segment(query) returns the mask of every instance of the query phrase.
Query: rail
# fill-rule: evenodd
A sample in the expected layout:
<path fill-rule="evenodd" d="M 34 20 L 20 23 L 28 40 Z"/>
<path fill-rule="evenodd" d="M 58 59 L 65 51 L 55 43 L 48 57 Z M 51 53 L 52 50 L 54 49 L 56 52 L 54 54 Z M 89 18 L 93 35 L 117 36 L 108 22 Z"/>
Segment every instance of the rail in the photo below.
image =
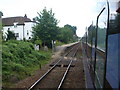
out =
<path fill-rule="evenodd" d="M 46 77 L 57 65 L 60 61 L 72 51 L 75 47 L 71 48 L 73 49 L 69 49 L 71 50 L 67 53 L 54 64 L 54 66 L 53 66 L 44 74 L 43 75 L 43 76 L 39 78 L 36 82 L 31 85 L 29 89 L 28 87 L 28 90 L 32 90 L 44 77 L 45 79 L 45 75 Z M 74 45 L 77 44 L 76 42 Z"/>
<path fill-rule="evenodd" d="M 74 60 L 70 60 L 70 62 L 63 76 L 57 89 L 58 90 L 60 89 L 68 73 L 71 65 L 73 61 Z M 76 51 L 75 52 L 72 57 L 74 57 L 79 47 L 78 47 Z"/>

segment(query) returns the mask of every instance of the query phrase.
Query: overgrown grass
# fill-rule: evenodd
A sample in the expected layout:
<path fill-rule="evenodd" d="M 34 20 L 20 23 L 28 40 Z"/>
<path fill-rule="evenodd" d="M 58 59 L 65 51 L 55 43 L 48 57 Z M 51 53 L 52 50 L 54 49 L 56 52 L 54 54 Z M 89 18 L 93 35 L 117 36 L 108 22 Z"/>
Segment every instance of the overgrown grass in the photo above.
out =
<path fill-rule="evenodd" d="M 9 83 L 15 83 L 15 82 L 25 78 L 26 77 L 32 75 L 33 71 L 37 70 L 39 68 L 43 65 L 47 63 L 49 60 L 51 56 L 51 50 L 47 51 L 49 52 L 41 51 L 35 51 L 34 49 L 34 45 L 32 43 L 28 42 L 19 41 L 15 41 L 9 40 L 11 41 L 4 42 L 2 46 L 3 49 L 2 54 L 2 74 L 3 86 L 8 86 Z"/>
<path fill-rule="evenodd" d="M 58 46 L 64 45 L 65 43 L 58 41 L 57 40 L 55 45 Z"/>

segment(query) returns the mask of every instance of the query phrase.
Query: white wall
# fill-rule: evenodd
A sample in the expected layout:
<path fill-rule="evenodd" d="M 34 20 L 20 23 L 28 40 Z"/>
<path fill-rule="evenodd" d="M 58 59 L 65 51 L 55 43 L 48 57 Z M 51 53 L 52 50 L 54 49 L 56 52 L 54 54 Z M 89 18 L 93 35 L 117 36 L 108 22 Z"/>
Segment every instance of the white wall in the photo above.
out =
<path fill-rule="evenodd" d="M 11 32 L 12 31 L 15 33 L 19 33 L 19 37 L 17 37 L 17 40 L 23 40 L 23 25 L 17 25 L 17 27 L 11 26 L 4 26 L 3 29 L 3 33 L 5 37 L 8 30 L 9 27 Z M 32 27 L 36 24 L 32 22 L 25 22 L 24 29 L 24 38 L 27 40 L 29 40 L 29 37 L 32 38 Z M 28 33 L 28 34 L 27 35 L 27 33 Z"/>
<path fill-rule="evenodd" d="M 26 22 L 25 25 L 24 29 L 24 33 L 26 40 L 29 40 L 29 37 L 32 38 L 32 27 L 36 24 L 32 22 Z M 28 33 L 28 34 L 27 35 L 27 33 Z"/>

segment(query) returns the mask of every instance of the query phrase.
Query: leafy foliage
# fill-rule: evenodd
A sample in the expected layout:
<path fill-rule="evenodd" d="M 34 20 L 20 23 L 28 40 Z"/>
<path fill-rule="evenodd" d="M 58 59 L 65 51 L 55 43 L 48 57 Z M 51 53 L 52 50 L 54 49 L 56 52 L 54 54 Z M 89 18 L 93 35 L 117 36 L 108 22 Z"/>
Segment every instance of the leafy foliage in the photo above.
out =
<path fill-rule="evenodd" d="M 48 11 L 47 10 L 45 7 L 42 12 L 38 13 L 38 16 L 35 18 L 34 19 L 37 23 L 37 25 L 33 27 L 33 39 L 34 41 L 39 40 L 41 40 L 43 44 L 49 46 L 47 47 L 51 47 L 51 44 L 52 40 L 55 41 L 57 40 L 62 42 L 63 43 L 67 43 L 72 42 L 77 40 L 76 29 L 77 29 L 76 26 L 72 26 L 68 24 L 67 24 L 63 27 L 61 28 L 57 26 L 58 22 L 58 21 L 54 16 L 54 12 L 53 14 L 52 10 Z"/>
<path fill-rule="evenodd" d="M 15 39 L 16 38 L 14 32 L 13 32 L 9 30 L 8 29 L 7 35 L 7 39 L 5 40 Z"/>
<path fill-rule="evenodd" d="M 59 46 L 66 44 L 57 40 L 56 41 L 55 45 L 58 46 Z"/>
<path fill-rule="evenodd" d="M 105 49 L 105 45 L 106 33 L 106 28 L 102 28 L 98 27 L 97 32 L 97 46 L 103 49 Z M 93 40 L 95 40 L 96 31 L 96 27 L 94 25 L 90 25 L 88 28 L 88 32 L 87 39 L 89 44 L 92 44 L 90 43 L 95 44 L 92 42 L 96 42 L 91 40 L 95 39 Z"/>
<path fill-rule="evenodd" d="M 77 40 L 76 29 L 76 27 L 75 26 L 67 25 L 69 24 L 65 25 L 62 29 L 61 27 L 60 30 L 58 41 L 59 40 L 64 43 L 66 43 L 73 42 Z"/>
<path fill-rule="evenodd" d="M 67 24 L 63 27 L 67 27 L 71 30 L 72 30 L 74 35 L 76 35 L 77 26 L 76 28 L 76 26 L 72 26 L 68 24 Z"/>
<path fill-rule="evenodd" d="M 45 7 L 42 12 L 38 13 L 38 17 L 36 17 L 37 22 L 36 20 L 37 24 L 34 28 L 33 26 L 33 38 L 35 39 L 39 38 L 41 40 L 43 40 L 41 41 L 45 44 L 47 44 L 51 43 L 52 40 L 56 40 L 57 39 L 58 31 L 58 27 L 57 26 L 58 22 L 56 18 L 55 20 L 54 13 L 52 13 L 52 10 L 48 11 L 47 11 Z M 51 47 L 49 44 L 48 47 Z"/>
<path fill-rule="evenodd" d="M 42 63 L 47 61 L 47 59 L 49 59 L 51 54 L 50 53 L 50 52 L 39 51 L 35 51 L 32 43 L 28 42 L 18 41 L 14 40 L 10 40 L 8 41 L 3 43 L 2 48 L 3 48 L 2 57 L 3 58 L 2 65 L 2 72 L 3 82 L 7 81 L 8 83 L 9 81 L 9 79 L 13 76 L 14 76 L 19 79 L 21 79 L 25 77 L 26 76 L 30 75 L 33 70 L 37 67 L 41 66 Z"/>
<path fill-rule="evenodd" d="M 72 36 L 73 35 L 71 30 L 69 28 L 65 27 L 64 27 L 62 28 L 61 28 L 60 41 L 66 43 L 68 43 L 70 40 L 71 42 Z"/>
<path fill-rule="evenodd" d="M 96 29 L 95 26 L 91 25 L 88 27 L 88 42 L 91 43 L 92 38 L 95 38 Z"/>
<path fill-rule="evenodd" d="M 1 17 L 2 15 L 3 17 L 3 14 L 0 10 L 0 19 Z"/>

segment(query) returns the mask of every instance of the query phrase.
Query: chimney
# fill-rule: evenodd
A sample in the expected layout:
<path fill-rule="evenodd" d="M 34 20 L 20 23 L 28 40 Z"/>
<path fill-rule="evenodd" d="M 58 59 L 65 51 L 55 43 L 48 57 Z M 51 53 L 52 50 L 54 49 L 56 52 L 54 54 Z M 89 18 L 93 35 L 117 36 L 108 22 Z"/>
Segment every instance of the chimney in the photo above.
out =
<path fill-rule="evenodd" d="M 25 14 L 24 18 L 27 18 L 27 15 Z"/>

